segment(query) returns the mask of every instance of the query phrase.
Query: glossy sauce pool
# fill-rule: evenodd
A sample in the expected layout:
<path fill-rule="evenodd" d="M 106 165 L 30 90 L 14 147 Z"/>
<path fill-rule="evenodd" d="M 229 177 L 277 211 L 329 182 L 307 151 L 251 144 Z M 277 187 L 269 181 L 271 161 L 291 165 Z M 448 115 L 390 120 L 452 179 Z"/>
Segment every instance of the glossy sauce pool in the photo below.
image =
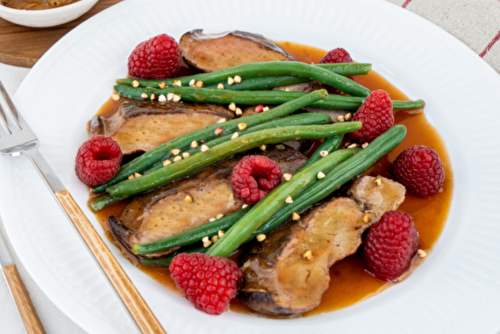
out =
<path fill-rule="evenodd" d="M 50 9 L 59 7 L 71 4 L 80 0 L 1 0 L 0 5 L 16 9 L 29 10 L 37 10 Z"/>
<path fill-rule="evenodd" d="M 414 145 L 422 145 L 429 146 L 436 150 L 443 162 L 445 170 L 445 180 L 441 191 L 435 195 L 425 199 L 409 194 L 399 209 L 411 215 L 419 233 L 420 247 L 430 254 L 442 231 L 447 218 L 451 202 L 453 190 L 453 176 L 450 161 L 444 144 L 438 133 L 427 121 L 423 113 L 418 110 L 406 111 L 402 110 L 395 113 L 396 123 L 405 125 L 408 130 L 407 136 L 400 145 L 370 168 L 365 174 L 387 176 L 389 167 L 401 151 Z M 335 264 L 330 270 L 331 279 L 329 288 L 324 294 L 320 305 L 315 309 L 301 316 L 310 316 L 341 309 L 367 299 L 397 283 L 389 283 L 375 278 L 366 273 L 359 252 Z M 120 216 L 127 203 L 119 203 L 102 210 L 95 215 L 104 228 L 109 239 L 122 250 L 123 255 L 136 265 L 139 269 L 165 287 L 180 294 L 172 279 L 167 268 L 142 266 L 137 259 L 112 237 L 107 224 L 107 220 L 110 215 Z M 372 71 L 369 75 L 356 77 L 356 81 L 371 90 L 383 89 L 395 100 L 409 100 L 405 95 L 381 76 Z M 308 63 L 318 63 L 325 54 L 324 50 L 289 42 L 278 42 L 278 44 L 296 59 Z M 97 114 L 108 115 L 116 111 L 118 103 L 110 99 L 101 108 Z M 251 314 L 253 313 L 235 298 L 231 303 L 230 309 L 235 312 Z M 417 258 L 413 262 L 412 271 L 424 260 Z"/>

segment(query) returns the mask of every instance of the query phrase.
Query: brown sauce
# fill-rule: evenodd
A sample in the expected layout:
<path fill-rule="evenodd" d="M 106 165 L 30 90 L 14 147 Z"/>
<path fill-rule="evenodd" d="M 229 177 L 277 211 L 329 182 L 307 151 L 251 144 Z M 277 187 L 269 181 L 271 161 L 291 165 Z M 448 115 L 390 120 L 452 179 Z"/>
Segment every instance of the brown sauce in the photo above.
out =
<path fill-rule="evenodd" d="M 60 7 L 74 3 L 80 0 L 1 0 L 1 5 L 11 8 L 25 10 L 37 10 L 50 9 Z"/>
<path fill-rule="evenodd" d="M 405 140 L 395 149 L 380 160 L 366 172 L 366 174 L 388 176 L 388 169 L 401 151 L 414 145 L 424 145 L 429 146 L 436 150 L 443 162 L 446 175 L 442 191 L 435 195 L 425 199 L 409 194 L 399 209 L 412 216 L 419 235 L 421 247 L 429 254 L 437 241 L 445 225 L 451 204 L 453 189 L 453 175 L 449 158 L 444 143 L 436 130 L 427 121 L 423 113 L 415 110 L 409 111 L 400 110 L 395 113 L 396 123 L 405 125 L 408 130 Z M 359 252 L 335 264 L 330 270 L 331 279 L 330 286 L 324 294 L 320 305 L 315 309 L 301 316 L 310 316 L 341 309 L 350 306 L 367 299 L 397 283 L 390 283 L 374 278 L 365 271 Z M 110 215 L 119 216 L 128 203 L 119 203 L 96 212 L 96 217 L 103 227 L 109 240 L 122 250 L 122 254 L 142 271 L 166 288 L 180 294 L 172 279 L 167 268 L 142 266 L 135 257 L 118 242 L 112 236 L 107 225 L 107 220 Z M 356 81 L 371 90 L 384 89 L 394 100 L 408 100 L 407 96 L 400 91 L 377 73 L 371 72 L 368 76 L 356 76 Z M 290 42 L 278 42 L 278 44 L 298 60 L 308 63 L 318 63 L 327 51 Z M 116 111 L 118 103 L 110 99 L 99 110 L 98 115 L 109 115 Z M 229 308 L 237 313 L 254 314 L 238 300 L 234 298 Z M 416 258 L 413 264 L 412 271 L 424 260 Z"/>

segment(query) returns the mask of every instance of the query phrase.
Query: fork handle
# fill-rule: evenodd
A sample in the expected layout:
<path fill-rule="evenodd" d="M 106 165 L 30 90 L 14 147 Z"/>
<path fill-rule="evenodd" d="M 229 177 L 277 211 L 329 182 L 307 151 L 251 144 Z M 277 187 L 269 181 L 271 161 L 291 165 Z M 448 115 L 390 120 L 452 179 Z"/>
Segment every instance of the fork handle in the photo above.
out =
<path fill-rule="evenodd" d="M 55 194 L 57 199 L 86 244 L 96 260 L 111 283 L 127 309 L 143 334 L 157 334 L 166 333 L 159 322 L 125 272 L 90 222 L 67 190 L 62 190 Z"/>
<path fill-rule="evenodd" d="M 2 268 L 5 278 L 8 284 L 14 300 L 17 306 L 28 334 L 44 334 L 46 333 L 28 293 L 14 263 L 12 263 Z"/>
<path fill-rule="evenodd" d="M 38 150 L 35 148 L 25 152 L 31 159 L 33 163 L 48 186 L 54 194 L 59 203 L 94 257 L 138 327 L 143 334 L 167 334 L 132 282 L 97 232 L 63 184 Z"/>

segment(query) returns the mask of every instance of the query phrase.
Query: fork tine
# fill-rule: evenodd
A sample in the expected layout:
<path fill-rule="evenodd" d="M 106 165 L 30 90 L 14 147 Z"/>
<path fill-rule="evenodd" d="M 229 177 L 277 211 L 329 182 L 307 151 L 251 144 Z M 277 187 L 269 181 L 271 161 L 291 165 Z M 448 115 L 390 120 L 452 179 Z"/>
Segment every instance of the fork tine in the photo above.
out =
<path fill-rule="evenodd" d="M 1 123 L 2 123 L 6 126 L 8 131 L 9 131 L 9 129 L 7 125 L 6 116 L 3 109 L 1 103 L 0 105 L 0 138 L 5 136 L 9 134 L 9 133 L 4 130 Z"/>
<path fill-rule="evenodd" d="M 0 105 L 0 115 L 3 119 L 8 130 L 12 133 L 21 128 L 19 114 L 16 109 L 14 104 L 10 98 L 6 90 L 1 81 L 0 82 L 0 96 L 7 106 L 7 114 L 10 110 L 10 114 L 15 118 L 16 124 L 7 116 L 5 112 Z"/>

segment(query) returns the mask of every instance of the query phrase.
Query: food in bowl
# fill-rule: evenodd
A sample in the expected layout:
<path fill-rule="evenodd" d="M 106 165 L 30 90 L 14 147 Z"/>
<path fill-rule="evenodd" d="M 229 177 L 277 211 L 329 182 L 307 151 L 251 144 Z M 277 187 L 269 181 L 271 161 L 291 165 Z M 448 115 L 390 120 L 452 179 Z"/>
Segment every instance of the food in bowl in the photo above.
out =
<path fill-rule="evenodd" d="M 1 0 L 1 4 L 6 7 L 23 10 L 39 10 L 50 9 L 60 7 L 74 3 L 80 0 Z"/>
<path fill-rule="evenodd" d="M 445 223 L 451 200 L 453 176 L 445 147 L 437 132 L 425 121 L 423 100 L 411 101 L 387 81 L 371 70 L 371 64 L 354 63 L 346 50 L 337 48 L 329 52 L 288 42 L 275 43 L 259 35 L 239 31 L 207 36 L 200 29 L 183 34 L 177 46 L 168 35 L 160 35 L 138 45 L 129 58 L 129 72 L 136 76 L 118 80 L 112 97 L 88 124 L 90 141 L 99 143 L 85 156 L 77 157 L 77 171 L 84 171 L 81 181 L 93 187 L 89 205 L 113 240 L 138 267 L 164 285 L 179 290 L 199 309 L 211 314 L 221 314 L 229 303 L 232 310 L 273 317 L 299 317 L 339 309 L 363 300 L 405 279 L 428 256 Z M 164 78 L 162 73 L 174 73 L 175 78 Z"/>

